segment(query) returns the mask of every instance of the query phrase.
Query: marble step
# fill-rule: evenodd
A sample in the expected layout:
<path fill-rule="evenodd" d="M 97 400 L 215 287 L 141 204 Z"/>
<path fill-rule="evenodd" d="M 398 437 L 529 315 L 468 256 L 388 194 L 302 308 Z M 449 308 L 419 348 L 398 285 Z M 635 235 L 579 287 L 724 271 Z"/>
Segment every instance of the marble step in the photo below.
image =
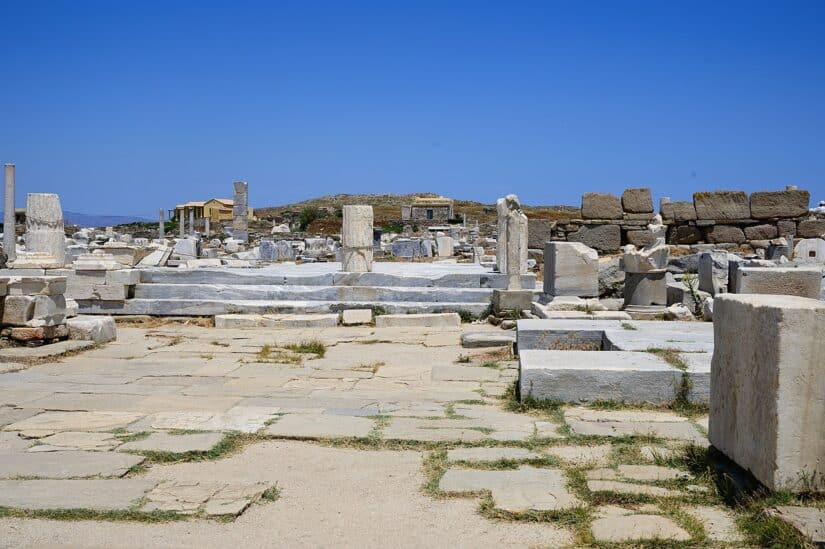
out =
<path fill-rule="evenodd" d="M 322 300 L 318 301 L 234 300 L 136 298 L 123 301 L 90 301 L 78 300 L 79 312 L 83 314 L 175 316 L 210 316 L 222 314 L 267 314 L 271 313 L 302 314 L 332 313 L 353 308 L 378 308 L 391 314 L 453 312 L 465 311 L 474 315 L 480 315 L 488 310 L 489 302 L 424 302 L 402 301 L 352 301 Z"/>
<path fill-rule="evenodd" d="M 158 268 L 141 269 L 141 283 L 178 284 L 209 284 L 282 286 L 287 285 L 310 286 L 354 286 L 377 287 L 403 287 L 478 288 L 500 289 L 506 287 L 506 277 L 498 273 L 472 271 L 464 272 L 423 271 L 420 265 L 406 272 L 378 273 L 349 273 L 332 271 L 328 269 L 312 271 L 308 268 L 300 270 L 277 269 L 273 268 L 251 269 L 214 268 L 180 269 Z M 535 287 L 535 274 L 524 274 L 522 278 L 522 287 L 531 289 Z M 299 267 L 314 267 L 303 265 Z"/>
<path fill-rule="evenodd" d="M 141 284 L 136 285 L 134 297 L 140 299 L 161 299 L 269 301 L 306 301 L 409 302 L 490 303 L 492 289 L 477 288 L 419 287 L 393 287 L 335 286 L 303 286 L 200 284 Z"/>

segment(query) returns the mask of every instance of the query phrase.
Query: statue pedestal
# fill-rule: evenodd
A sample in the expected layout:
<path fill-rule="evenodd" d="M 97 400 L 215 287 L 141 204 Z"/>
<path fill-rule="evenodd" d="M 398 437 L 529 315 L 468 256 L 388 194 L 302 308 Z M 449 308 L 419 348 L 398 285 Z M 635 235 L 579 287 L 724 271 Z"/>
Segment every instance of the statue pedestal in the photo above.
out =
<path fill-rule="evenodd" d="M 493 291 L 492 301 L 492 305 L 494 313 L 498 313 L 504 311 L 514 311 L 519 313 L 523 310 L 530 310 L 532 306 L 533 294 L 533 290 L 505 290 L 497 289 Z"/>

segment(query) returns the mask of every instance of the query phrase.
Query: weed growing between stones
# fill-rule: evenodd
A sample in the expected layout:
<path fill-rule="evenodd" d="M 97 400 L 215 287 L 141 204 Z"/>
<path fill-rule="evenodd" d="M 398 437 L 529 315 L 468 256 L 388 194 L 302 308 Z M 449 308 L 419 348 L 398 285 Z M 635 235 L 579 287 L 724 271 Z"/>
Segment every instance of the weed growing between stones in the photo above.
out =
<path fill-rule="evenodd" d="M 683 371 L 687 371 L 687 363 L 681 358 L 679 349 L 671 348 L 663 348 L 649 347 L 647 352 L 658 356 L 664 360 L 670 365 Z"/>
<path fill-rule="evenodd" d="M 635 331 L 639 329 L 632 324 L 628 322 L 622 322 L 621 325 L 624 330 Z"/>
<path fill-rule="evenodd" d="M 370 363 L 366 363 L 358 364 L 351 369 L 357 371 L 369 372 L 373 374 L 373 375 L 377 373 L 380 368 L 386 364 L 381 361 L 377 361 Z"/>
<path fill-rule="evenodd" d="M 260 362 L 275 363 L 300 365 L 303 364 L 303 357 L 298 354 L 290 353 L 269 345 L 264 345 L 258 353 L 257 358 Z"/>
<path fill-rule="evenodd" d="M 326 345 L 322 341 L 315 339 L 311 340 L 304 340 L 296 344 L 288 344 L 283 347 L 296 353 L 307 354 L 315 354 L 318 358 L 322 358 L 325 356 L 327 349 Z"/>
<path fill-rule="evenodd" d="M 465 355 L 461 354 L 455 361 L 457 363 L 466 364 L 471 362 L 471 358 L 469 355 Z"/>
<path fill-rule="evenodd" d="M 189 520 L 193 516 L 167 511 L 157 511 L 145 512 L 133 509 L 105 511 L 81 508 L 75 509 L 40 509 L 36 510 L 0 507 L 0 518 L 14 518 L 37 519 L 67 521 L 96 521 L 139 522 L 154 523 Z"/>

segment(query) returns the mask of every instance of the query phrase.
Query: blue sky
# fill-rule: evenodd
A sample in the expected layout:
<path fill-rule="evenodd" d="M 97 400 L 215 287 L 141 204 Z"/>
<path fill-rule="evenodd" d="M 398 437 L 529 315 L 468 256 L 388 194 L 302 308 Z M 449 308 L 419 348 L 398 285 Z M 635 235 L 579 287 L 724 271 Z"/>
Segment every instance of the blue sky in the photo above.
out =
<path fill-rule="evenodd" d="M 726 188 L 764 190 L 795 184 L 812 191 L 812 201 L 825 200 L 825 1 L 750 2 L 606 1 L 560 2 L 410 1 L 166 1 L 1 0 L 0 161 L 17 163 L 18 206 L 24 205 L 26 192 L 60 192 L 64 209 L 88 213 L 153 215 L 184 200 L 230 197 L 232 180 L 248 180 L 251 206 L 274 205 L 331 193 L 434 192 L 488 202 L 513 191 L 529 204 L 578 204 L 582 191 L 620 191 L 626 186 L 650 186 L 657 197 L 689 198 L 693 191 Z"/>

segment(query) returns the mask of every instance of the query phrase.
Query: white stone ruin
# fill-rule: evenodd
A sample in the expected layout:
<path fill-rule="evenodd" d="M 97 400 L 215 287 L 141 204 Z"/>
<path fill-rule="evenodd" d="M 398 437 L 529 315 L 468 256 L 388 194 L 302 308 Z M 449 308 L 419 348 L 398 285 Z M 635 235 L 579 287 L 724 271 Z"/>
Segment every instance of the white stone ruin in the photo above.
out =
<path fill-rule="evenodd" d="M 343 218 L 342 237 L 342 271 L 347 272 L 371 272 L 373 264 L 373 211 L 372 206 L 364 205 L 345 205 L 342 209 Z"/>

